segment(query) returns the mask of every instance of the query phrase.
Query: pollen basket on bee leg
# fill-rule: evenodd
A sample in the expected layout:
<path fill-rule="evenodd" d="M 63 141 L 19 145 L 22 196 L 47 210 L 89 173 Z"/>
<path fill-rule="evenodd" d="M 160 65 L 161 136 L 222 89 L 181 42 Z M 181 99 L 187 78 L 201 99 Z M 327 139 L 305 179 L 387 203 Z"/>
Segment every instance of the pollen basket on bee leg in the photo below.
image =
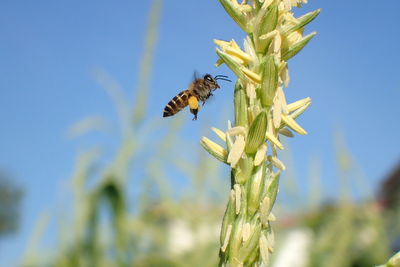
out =
<path fill-rule="evenodd" d="M 198 110 L 199 108 L 199 103 L 196 97 L 192 96 L 188 99 L 190 109 Z"/>

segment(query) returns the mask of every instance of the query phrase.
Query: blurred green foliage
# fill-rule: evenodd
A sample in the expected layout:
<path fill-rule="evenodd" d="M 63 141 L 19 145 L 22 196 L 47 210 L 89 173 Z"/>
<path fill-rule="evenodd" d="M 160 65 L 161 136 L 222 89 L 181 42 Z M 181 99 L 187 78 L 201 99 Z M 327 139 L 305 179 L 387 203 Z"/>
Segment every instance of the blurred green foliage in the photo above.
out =
<path fill-rule="evenodd" d="M 7 235 L 14 233 L 18 229 L 18 225 L 20 208 L 20 204 L 23 194 L 22 190 L 12 179 L 11 175 L 5 172 L 0 170 L 0 238 Z"/>
<path fill-rule="evenodd" d="M 392 253 L 394 241 L 400 238 L 399 228 L 392 225 L 398 225 L 399 217 L 390 216 L 394 211 L 382 205 L 375 195 L 378 190 L 371 190 L 356 161 L 352 157 L 345 144 L 343 135 L 336 135 L 335 144 L 337 159 L 337 200 L 329 201 L 322 199 L 323 192 L 321 192 L 323 175 L 321 173 L 318 160 L 312 160 L 308 189 L 306 193 L 297 192 L 300 188 L 292 185 L 297 183 L 293 181 L 280 193 L 289 194 L 293 198 L 291 203 L 296 203 L 296 208 L 284 207 L 285 213 L 278 216 L 284 218 L 279 221 L 277 233 L 278 239 L 277 255 L 275 255 L 275 267 L 283 267 L 282 262 L 291 262 L 287 259 L 297 260 L 303 263 L 292 266 L 316 267 L 321 266 L 341 266 L 350 267 L 375 266 L 386 262 Z M 290 242 L 299 242 L 298 252 L 289 252 L 285 249 Z M 282 179 L 294 180 L 294 175 Z M 303 235 L 292 235 L 295 231 Z M 355 199 L 356 190 L 360 197 Z M 399 206 L 393 209 L 399 211 Z M 303 256 L 296 255 L 300 252 Z"/>
<path fill-rule="evenodd" d="M 73 185 L 73 214 L 64 213 L 59 223 L 59 236 L 57 247 L 47 250 L 40 246 L 40 238 L 45 228 L 45 220 L 40 221 L 21 264 L 23 266 L 187 266 L 190 262 L 194 264 L 201 262 L 201 266 L 214 266 L 217 262 L 217 255 L 211 252 L 218 250 L 218 241 L 219 221 L 223 210 L 218 204 L 218 193 L 223 190 L 222 184 L 218 184 L 218 166 L 203 152 L 193 147 L 198 153 L 195 165 L 188 160 L 179 157 L 180 147 L 192 147 L 179 137 L 179 130 L 183 122 L 180 117 L 168 123 L 159 119 L 148 119 L 147 113 L 148 87 L 161 7 L 161 1 L 154 1 L 152 6 L 138 86 L 132 105 L 121 87 L 107 72 L 98 69 L 94 74 L 96 81 L 106 90 L 113 102 L 119 118 L 121 142 L 114 156 L 103 154 L 104 149 L 90 148 L 78 156 L 74 173 L 71 180 Z M 87 117 L 75 124 L 69 131 L 69 135 L 75 137 L 103 129 L 109 125 L 102 117 Z M 191 179 L 191 190 L 181 194 L 171 188 L 171 178 L 167 174 L 171 166 Z"/>

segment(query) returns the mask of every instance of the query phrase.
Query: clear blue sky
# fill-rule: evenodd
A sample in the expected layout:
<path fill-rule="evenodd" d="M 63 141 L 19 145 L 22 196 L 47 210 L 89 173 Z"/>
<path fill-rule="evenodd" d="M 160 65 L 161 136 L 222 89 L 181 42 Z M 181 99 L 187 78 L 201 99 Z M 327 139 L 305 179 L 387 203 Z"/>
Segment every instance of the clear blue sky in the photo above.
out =
<path fill-rule="evenodd" d="M 75 158 L 82 143 L 66 138 L 66 129 L 76 121 L 88 115 L 99 114 L 115 120 L 113 108 L 107 95 L 94 80 L 91 74 L 95 68 L 105 69 L 122 84 L 131 97 L 136 83 L 150 1 L 4 1 L 0 1 L 0 168 L 9 171 L 25 189 L 20 232 L 0 242 L 0 266 L 9 266 L 25 248 L 27 239 L 39 214 L 46 209 L 52 211 L 60 205 L 60 193 L 72 171 Z M 400 107 L 399 26 L 398 13 L 400 9 L 400 1 L 321 1 L 311 0 L 296 14 L 302 14 L 317 8 L 323 8 L 320 16 L 307 28 L 306 32 L 317 31 L 317 35 L 301 53 L 288 63 L 292 81 L 286 92 L 289 102 L 309 96 L 313 99 L 313 105 L 299 121 L 310 135 L 296 137 L 290 144 L 299 178 L 306 176 L 309 159 L 316 155 L 320 158 L 326 186 L 334 191 L 337 184 L 333 178 L 335 173 L 333 133 L 340 128 L 346 136 L 349 149 L 360 165 L 372 186 L 376 186 L 380 180 L 400 159 L 399 123 Z M 241 43 L 244 35 L 225 13 L 217 1 L 209 0 L 180 1 L 176 0 L 164 0 L 160 31 L 152 74 L 150 116 L 161 116 L 164 104 L 191 81 L 193 71 L 232 75 L 225 66 L 216 70 L 213 65 L 217 58 L 214 52 L 213 38 L 234 39 Z M 232 85 L 224 85 L 214 98 L 200 113 L 199 119 L 218 113 L 222 107 L 229 107 L 232 100 Z M 196 144 L 201 134 L 199 123 L 188 120 L 187 138 Z"/>

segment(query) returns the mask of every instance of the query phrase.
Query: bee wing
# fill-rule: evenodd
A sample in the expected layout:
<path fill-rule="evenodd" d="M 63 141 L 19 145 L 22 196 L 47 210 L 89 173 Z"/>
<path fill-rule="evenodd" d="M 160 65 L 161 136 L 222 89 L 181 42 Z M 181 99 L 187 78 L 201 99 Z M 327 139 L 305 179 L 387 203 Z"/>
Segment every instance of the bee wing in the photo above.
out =
<path fill-rule="evenodd" d="M 195 70 L 193 74 L 193 81 L 197 80 L 200 76 L 197 70 Z"/>

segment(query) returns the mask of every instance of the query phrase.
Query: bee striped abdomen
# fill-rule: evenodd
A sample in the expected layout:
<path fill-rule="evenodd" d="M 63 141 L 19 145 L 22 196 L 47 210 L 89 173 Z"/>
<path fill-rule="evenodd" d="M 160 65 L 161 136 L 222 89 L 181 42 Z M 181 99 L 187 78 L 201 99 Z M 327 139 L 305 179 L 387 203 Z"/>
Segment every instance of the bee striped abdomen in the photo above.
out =
<path fill-rule="evenodd" d="M 175 114 L 181 110 L 188 105 L 188 100 L 190 96 L 190 93 L 186 90 L 181 92 L 176 96 L 165 106 L 163 114 L 163 117 L 166 117 L 171 116 Z"/>

